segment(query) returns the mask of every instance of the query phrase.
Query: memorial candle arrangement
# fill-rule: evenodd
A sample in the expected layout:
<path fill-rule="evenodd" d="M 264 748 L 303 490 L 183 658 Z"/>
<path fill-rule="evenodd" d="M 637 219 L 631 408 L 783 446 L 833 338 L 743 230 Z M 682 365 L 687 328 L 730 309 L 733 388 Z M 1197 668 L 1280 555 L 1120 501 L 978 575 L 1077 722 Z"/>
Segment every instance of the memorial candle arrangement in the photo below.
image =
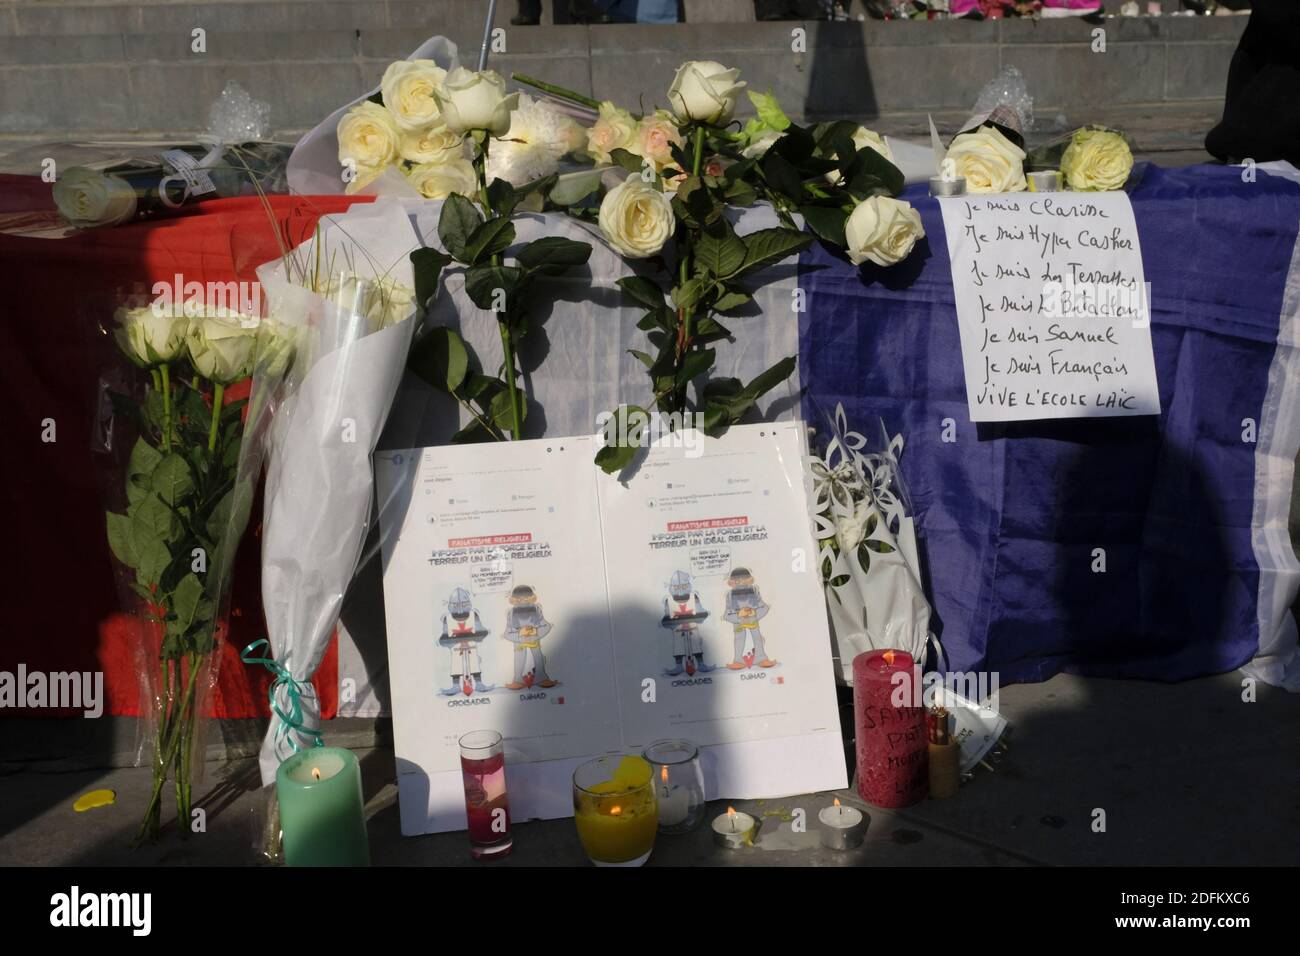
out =
<path fill-rule="evenodd" d="M 904 807 L 924 799 L 928 791 L 928 740 L 926 714 L 919 696 L 919 680 L 914 678 L 915 661 L 909 653 L 897 650 L 874 650 L 859 655 L 853 660 L 857 771 L 857 790 L 864 800 L 879 807 Z M 902 688 L 899 696 L 907 707 L 894 704 L 895 688 Z"/>
<path fill-rule="evenodd" d="M 503 742 L 500 733 L 485 730 L 466 733 L 459 741 L 471 854 L 476 860 L 508 855 L 512 846 Z"/>
<path fill-rule="evenodd" d="M 297 867 L 328 866 L 369 866 L 369 850 L 364 818 L 361 779 L 357 758 L 349 749 L 321 747 L 301 751 L 281 763 L 276 773 L 276 790 L 279 804 L 285 865 Z"/>

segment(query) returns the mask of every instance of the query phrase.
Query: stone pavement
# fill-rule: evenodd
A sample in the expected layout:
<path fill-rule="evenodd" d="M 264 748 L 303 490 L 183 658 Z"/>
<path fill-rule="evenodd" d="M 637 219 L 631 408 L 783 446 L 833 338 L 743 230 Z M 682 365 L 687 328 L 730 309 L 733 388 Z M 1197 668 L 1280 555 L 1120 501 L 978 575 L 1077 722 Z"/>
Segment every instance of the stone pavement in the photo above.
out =
<path fill-rule="evenodd" d="M 954 798 L 891 812 L 864 807 L 870 819 L 867 840 L 859 850 L 841 854 L 818 847 L 777 849 L 717 850 L 706 827 L 686 836 L 660 837 L 650 865 L 906 866 L 911 865 L 1294 865 L 1300 861 L 1300 762 L 1296 762 L 1300 696 L 1258 686 L 1256 702 L 1245 703 L 1240 673 L 1175 684 L 1084 679 L 1063 675 L 1041 684 L 1002 688 L 1001 706 L 1012 725 L 1009 753 L 993 773 L 982 770 Z M 195 787 L 196 803 L 207 811 L 207 832 L 182 839 L 169 827 L 161 843 L 132 851 L 127 848 L 150 784 L 147 769 L 66 769 L 73 764 L 32 760 L 11 763 L 24 721 L 0 721 L 0 865 L 254 865 L 258 774 L 253 758 L 208 761 L 207 780 Z M 470 862 L 464 833 L 404 838 L 399 834 L 392 752 L 381 745 L 361 751 L 373 863 L 392 865 L 464 865 Z M 586 862 L 570 819 L 516 824 L 514 853 L 493 865 L 580 865 Z M 767 846 L 799 846 L 779 815 L 801 806 L 815 827 L 816 811 L 836 797 L 862 807 L 852 790 L 766 801 L 735 801 L 735 807 L 766 817 Z M 71 809 L 76 796 L 100 786 L 117 790 L 116 805 L 79 814 Z M 1093 831 L 1097 809 L 1105 810 L 1105 832 Z M 708 817 L 726 809 L 717 802 Z"/>

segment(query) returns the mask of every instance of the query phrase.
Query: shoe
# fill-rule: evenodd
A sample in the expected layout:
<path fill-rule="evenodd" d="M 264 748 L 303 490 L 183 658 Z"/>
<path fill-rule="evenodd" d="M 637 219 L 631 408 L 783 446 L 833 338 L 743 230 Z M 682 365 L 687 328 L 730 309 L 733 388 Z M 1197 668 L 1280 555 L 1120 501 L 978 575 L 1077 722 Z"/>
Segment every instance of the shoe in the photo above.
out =
<path fill-rule="evenodd" d="M 716 669 L 715 665 L 710 665 L 700 662 L 696 664 L 698 673 L 707 673 Z"/>
<path fill-rule="evenodd" d="M 525 687 L 525 683 L 512 681 L 504 685 L 506 689 L 515 690 L 523 689 Z"/>
<path fill-rule="evenodd" d="M 483 681 L 479 680 L 474 682 L 474 688 L 477 693 L 485 693 L 494 689 L 494 685 L 484 683 Z"/>
<path fill-rule="evenodd" d="M 443 696 L 455 696 L 461 692 L 461 686 L 457 683 L 448 688 L 443 689 L 439 689 L 438 693 Z"/>
<path fill-rule="evenodd" d="M 758 662 L 759 666 L 764 668 L 768 668 L 776 665 L 778 661 L 771 659 L 766 658 Z"/>
<path fill-rule="evenodd" d="M 680 664 L 676 664 L 672 669 L 668 669 L 663 672 L 664 676 L 671 677 L 677 676 L 683 673 L 683 668 Z"/>
<path fill-rule="evenodd" d="M 745 664 L 741 662 L 734 661 L 727 664 L 726 663 L 726 667 L 731 670 L 740 670 L 745 668 Z"/>
<path fill-rule="evenodd" d="M 549 678 L 538 683 L 538 686 L 544 688 L 548 688 L 556 686 L 560 683 L 556 680 Z"/>

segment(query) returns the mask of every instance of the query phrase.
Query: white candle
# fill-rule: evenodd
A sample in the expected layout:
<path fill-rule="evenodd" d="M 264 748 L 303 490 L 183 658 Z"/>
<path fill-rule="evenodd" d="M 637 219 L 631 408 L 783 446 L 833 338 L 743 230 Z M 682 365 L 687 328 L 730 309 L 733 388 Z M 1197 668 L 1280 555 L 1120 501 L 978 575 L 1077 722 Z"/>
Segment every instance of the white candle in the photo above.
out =
<path fill-rule="evenodd" d="M 866 826 L 864 814 L 856 808 L 842 806 L 837 798 L 833 806 L 822 809 L 819 813 L 819 820 L 822 824 L 821 839 L 822 845 L 832 849 L 852 849 L 861 844 Z"/>
<path fill-rule="evenodd" d="M 678 785 L 661 785 L 658 789 L 658 818 L 660 826 L 674 826 L 683 822 L 689 817 L 690 813 L 689 793 L 682 787 Z"/>
<path fill-rule="evenodd" d="M 757 822 L 754 817 L 744 812 L 728 808 L 727 812 L 716 817 L 712 823 L 715 844 L 728 849 L 738 849 L 743 846 L 752 844 L 757 830 Z"/>

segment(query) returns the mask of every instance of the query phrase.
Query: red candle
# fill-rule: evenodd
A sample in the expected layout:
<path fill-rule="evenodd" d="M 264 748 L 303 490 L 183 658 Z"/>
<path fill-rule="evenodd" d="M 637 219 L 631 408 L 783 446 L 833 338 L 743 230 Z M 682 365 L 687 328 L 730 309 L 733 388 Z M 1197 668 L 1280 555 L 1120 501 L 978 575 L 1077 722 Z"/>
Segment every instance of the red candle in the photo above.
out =
<path fill-rule="evenodd" d="M 915 662 L 909 653 L 899 650 L 878 650 L 861 653 L 853 660 L 858 792 L 864 800 L 881 807 L 903 807 L 923 800 L 928 792 L 928 742 L 925 711 L 914 672 Z"/>
<path fill-rule="evenodd" d="M 475 859 L 491 858 L 508 854 L 512 845 L 503 746 L 501 735 L 492 731 L 475 731 L 460 738 L 461 760 L 471 852 Z"/>

